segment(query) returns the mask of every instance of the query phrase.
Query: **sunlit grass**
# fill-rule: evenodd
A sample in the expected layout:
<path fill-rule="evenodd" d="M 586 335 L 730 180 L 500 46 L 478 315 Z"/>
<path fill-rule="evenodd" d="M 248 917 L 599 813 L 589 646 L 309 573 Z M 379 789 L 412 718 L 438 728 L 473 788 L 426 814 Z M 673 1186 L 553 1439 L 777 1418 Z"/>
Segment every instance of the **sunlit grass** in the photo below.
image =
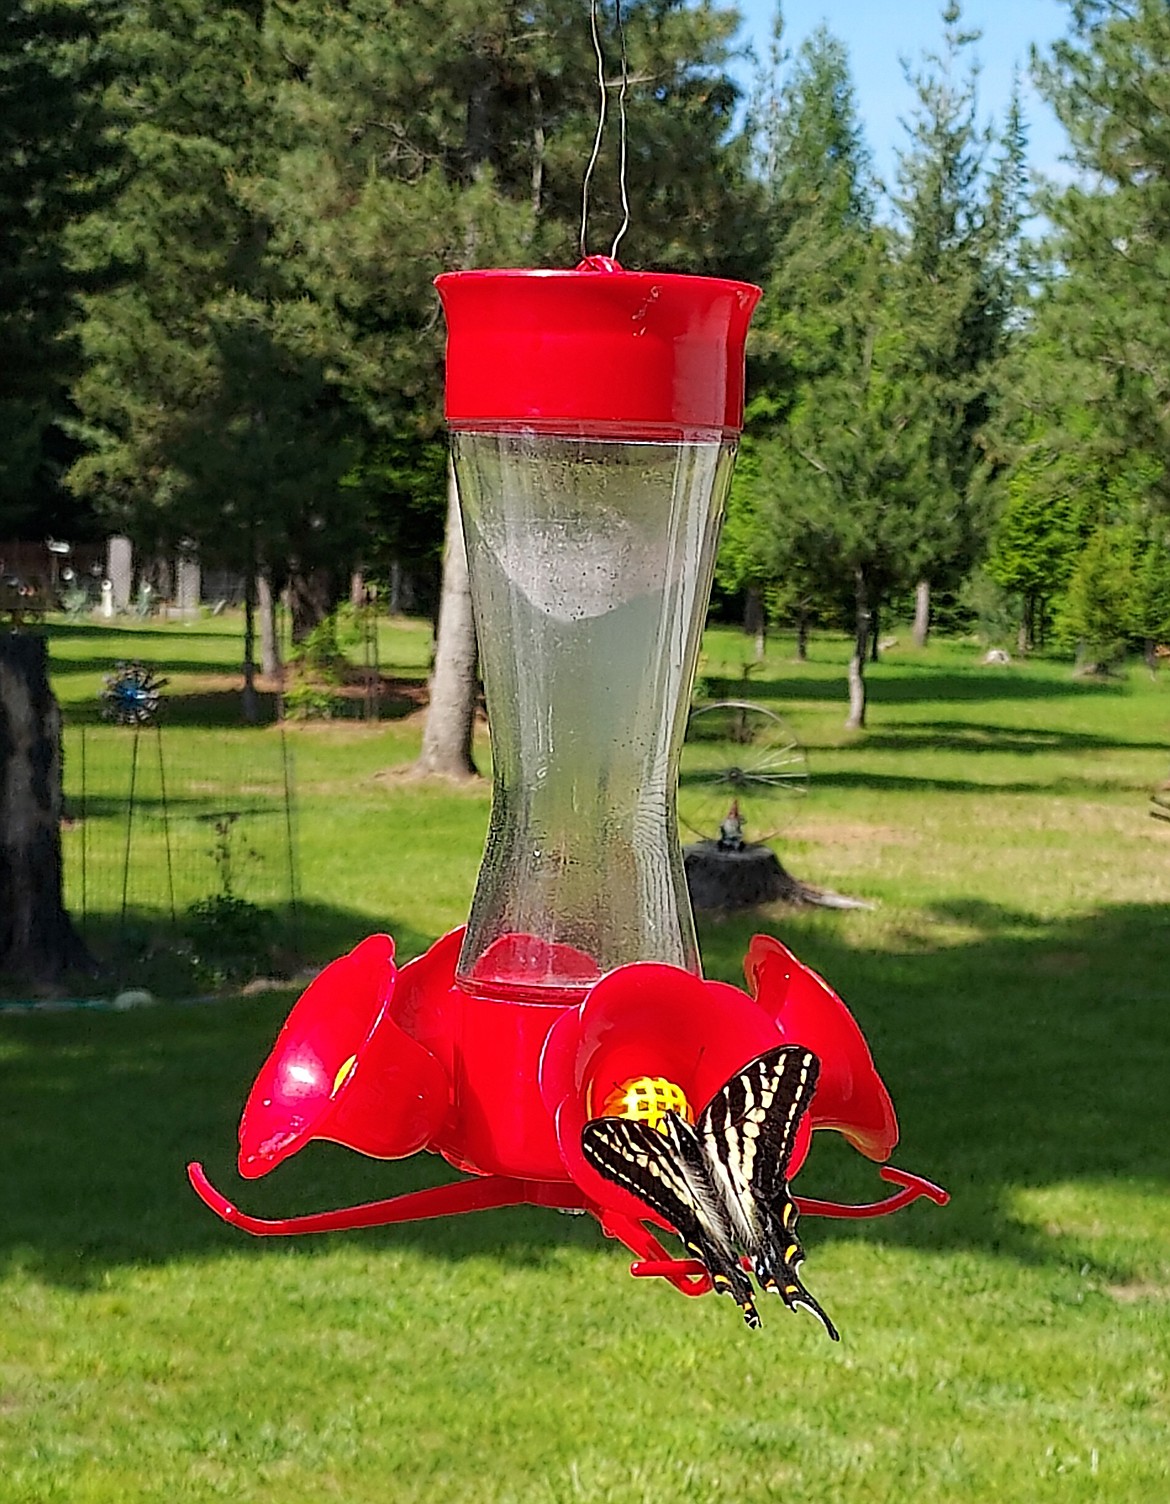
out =
<path fill-rule="evenodd" d="M 974 643 L 895 648 L 872 672 L 868 731 L 845 733 L 844 641 L 821 638 L 803 666 L 777 641 L 748 692 L 789 719 L 810 753 L 810 795 L 793 806 L 777 848 L 795 875 L 871 902 L 867 911 L 779 910 L 700 923 L 707 972 L 734 981 L 753 928 L 776 932 L 840 989 L 862 1021 L 898 1107 L 903 1136 L 895 1160 L 947 1184 L 953 1202 L 869 1225 L 805 1221 L 806 1280 L 843 1330 L 842 1345 L 771 1303 L 762 1333 L 747 1333 L 729 1301 L 693 1301 L 624 1273 L 628 1260 L 586 1220 L 522 1210 L 274 1246 L 221 1227 L 187 1190 L 182 1165 L 192 1157 L 248 1209 L 276 1215 L 390 1195 L 441 1174 L 430 1158 L 380 1165 L 318 1143 L 259 1184 L 235 1179 L 232 1154 L 238 1110 L 291 998 L 275 997 L 131 1012 L 0 1016 L 0 1502 L 142 1504 L 165 1501 L 528 1504 L 903 1504 L 1158 1504 L 1170 1496 L 1170 1212 L 1165 1096 L 1170 1063 L 1170 825 L 1148 818 L 1146 792 L 1167 775 L 1170 690 L 1138 668 L 1108 685 L 1077 683 L 1062 662 L 982 668 Z M 320 960 L 384 926 L 410 955 L 466 914 L 487 816 L 487 791 L 432 788 L 403 779 L 421 729 L 413 719 L 294 730 L 304 886 Z M 176 706 L 163 734 L 244 760 L 275 731 L 239 727 L 236 679 L 199 708 L 211 725 L 186 725 L 183 697 L 202 680 L 235 674 L 239 626 L 218 618 L 209 631 L 52 640 L 62 698 L 88 705 L 107 658 L 158 655 Z M 881 1193 L 871 1166 L 824 1134 L 797 1188 L 860 1199 Z M 705 671 L 719 692 L 737 691 L 746 639 L 719 628 L 708 634 Z M 427 632 L 405 627 L 382 658 L 425 673 Z"/>

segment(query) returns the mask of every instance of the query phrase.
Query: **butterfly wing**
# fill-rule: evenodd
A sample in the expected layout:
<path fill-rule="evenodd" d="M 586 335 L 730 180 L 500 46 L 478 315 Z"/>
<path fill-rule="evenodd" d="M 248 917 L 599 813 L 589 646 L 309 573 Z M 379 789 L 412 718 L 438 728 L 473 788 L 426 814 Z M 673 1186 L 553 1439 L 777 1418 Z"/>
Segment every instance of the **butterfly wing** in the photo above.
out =
<path fill-rule="evenodd" d="M 820 1071 L 817 1056 L 799 1045 L 786 1045 L 760 1055 L 729 1079 L 700 1115 L 695 1129 L 716 1188 L 727 1207 L 737 1240 L 748 1255 L 762 1288 L 778 1293 L 791 1310 L 803 1306 L 819 1318 L 832 1340 L 840 1340 L 836 1328 L 798 1276 L 804 1253 L 796 1233 L 797 1208 L 789 1193 L 787 1173 L 797 1130 L 810 1105 Z"/>
<path fill-rule="evenodd" d="M 751 1256 L 754 1270 L 762 1289 L 778 1294 L 790 1310 L 804 1308 L 819 1319 L 832 1340 L 840 1341 L 839 1333 L 831 1319 L 800 1278 L 799 1269 L 804 1259 L 804 1251 L 796 1233 L 797 1207 L 786 1191 L 778 1209 L 767 1213 L 765 1220 L 765 1230 L 758 1248 Z"/>
<path fill-rule="evenodd" d="M 582 1131 L 582 1150 L 587 1161 L 600 1174 L 638 1197 L 676 1230 L 689 1252 L 706 1266 L 716 1291 L 731 1294 L 739 1305 L 749 1326 L 759 1326 L 750 1283 L 739 1263 L 725 1209 L 708 1177 L 703 1151 L 694 1129 L 674 1113 L 666 1115 L 666 1134 L 639 1121 L 607 1116 L 587 1122 Z"/>
<path fill-rule="evenodd" d="M 590 1120 L 582 1131 L 582 1149 L 592 1168 L 645 1202 L 678 1232 L 688 1250 L 706 1266 L 717 1291 L 733 1295 L 750 1327 L 760 1325 L 751 1290 L 736 1253 L 740 1247 L 748 1255 L 761 1287 L 779 1294 L 789 1309 L 806 1308 L 820 1319 L 832 1340 L 840 1340 L 835 1326 L 801 1281 L 798 1270 L 805 1256 L 796 1233 L 797 1209 L 788 1189 L 787 1173 L 797 1130 L 809 1106 L 820 1070 L 817 1056 L 800 1046 L 788 1044 L 757 1057 L 728 1080 L 703 1110 L 694 1128 L 674 1113 L 664 1115 L 664 1133 L 640 1121 L 609 1117 Z"/>

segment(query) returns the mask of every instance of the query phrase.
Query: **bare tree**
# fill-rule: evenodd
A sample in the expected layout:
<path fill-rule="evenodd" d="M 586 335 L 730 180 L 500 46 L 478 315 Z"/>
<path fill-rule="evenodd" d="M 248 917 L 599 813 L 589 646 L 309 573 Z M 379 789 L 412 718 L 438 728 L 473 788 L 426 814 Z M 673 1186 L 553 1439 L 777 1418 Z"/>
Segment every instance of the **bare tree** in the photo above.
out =
<path fill-rule="evenodd" d="M 915 647 L 924 648 L 928 643 L 931 620 L 931 585 L 928 579 L 923 578 L 917 582 L 915 592 L 915 609 L 912 639 Z"/>
<path fill-rule="evenodd" d="M 261 673 L 270 680 L 280 681 L 283 671 L 276 609 L 277 603 L 277 593 L 273 590 L 271 572 L 263 568 L 256 577 L 256 590 L 259 619 Z"/>
<path fill-rule="evenodd" d="M 472 757 L 472 738 L 477 700 L 477 649 L 466 553 L 454 473 L 450 466 L 448 476 L 448 512 L 435 657 L 429 685 L 429 702 L 421 752 L 414 771 L 420 775 L 438 775 L 464 780 L 479 776 Z"/>

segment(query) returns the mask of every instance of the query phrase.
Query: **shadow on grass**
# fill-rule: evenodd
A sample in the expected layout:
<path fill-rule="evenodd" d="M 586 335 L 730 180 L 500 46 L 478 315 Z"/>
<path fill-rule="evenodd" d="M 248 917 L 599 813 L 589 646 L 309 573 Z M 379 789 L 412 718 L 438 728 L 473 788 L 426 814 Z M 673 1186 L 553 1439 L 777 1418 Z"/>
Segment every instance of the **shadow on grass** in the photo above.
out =
<path fill-rule="evenodd" d="M 163 729 L 185 727 L 207 730 L 234 728 L 245 730 L 263 730 L 274 724 L 277 718 L 277 696 L 271 692 L 257 691 L 257 722 L 250 728 L 243 717 L 242 682 L 234 687 L 190 693 L 174 694 L 165 688 L 157 722 Z M 102 714 L 102 704 L 96 694 L 92 700 L 70 702 L 64 707 L 63 716 L 67 729 L 111 725 Z M 205 665 L 193 671 L 208 677 L 216 670 Z"/>
<path fill-rule="evenodd" d="M 128 643 L 140 639 L 157 639 L 171 642 L 184 636 L 196 637 L 202 641 L 223 639 L 225 643 L 232 643 L 239 635 L 239 631 L 208 632 L 207 619 L 178 619 L 166 624 L 145 625 L 140 619 L 116 619 L 88 622 L 51 621 L 47 633 L 51 639 L 63 641 L 108 641 L 123 633 Z"/>
<path fill-rule="evenodd" d="M 812 776 L 816 789 L 857 789 L 871 791 L 877 803 L 882 793 L 926 791 L 960 794 L 1012 794 L 1035 795 L 1073 794 L 1087 798 L 1100 794 L 1118 794 L 1130 790 L 1136 798 L 1143 798 L 1155 776 L 1162 771 L 1165 755 L 1163 748 L 1157 769 L 1151 771 L 1148 780 L 1140 779 L 1128 783 L 1117 778 L 1090 778 L 1072 771 L 1065 777 L 1040 781 L 998 778 L 989 766 L 983 779 L 924 776 L 920 773 L 903 775 L 865 769 L 847 770 L 816 767 Z"/>
<path fill-rule="evenodd" d="M 1150 750 L 1165 754 L 1166 739 L 1134 740 L 1083 732 L 1046 729 L 1032 731 L 985 722 L 947 721 L 917 721 L 889 732 L 865 732 L 863 744 L 865 751 L 959 751 L 977 756 L 986 753 L 1021 755 L 1102 751 Z"/>
<path fill-rule="evenodd" d="M 1067 923 L 1041 926 L 1011 909 L 941 903 L 938 917 L 967 924 L 975 934 L 969 944 L 891 954 L 851 950 L 837 928 L 785 926 L 789 941 L 851 1002 L 899 1109 L 904 1139 L 894 1161 L 947 1185 L 954 1198 L 946 1210 L 920 1206 L 877 1224 L 811 1223 L 807 1242 L 865 1238 L 932 1249 L 986 1249 L 1027 1263 L 1067 1267 L 1083 1260 L 1073 1237 L 1020 1222 L 1011 1210 L 1014 1189 L 1080 1182 L 1141 1182 L 1170 1190 L 1162 1103 L 1170 1058 L 1165 979 L 1170 973 L 1170 929 L 1159 906 L 1119 906 Z M 401 1163 L 376 1164 L 331 1145 L 313 1144 L 264 1182 L 242 1183 L 234 1174 L 234 1128 L 249 1088 L 292 1000 L 292 994 L 114 1014 L 0 1015 L 0 1184 L 4 1189 L 0 1261 L 82 1290 L 98 1284 L 108 1267 L 224 1253 L 263 1259 L 273 1245 L 224 1227 L 196 1201 L 183 1178 L 186 1161 L 199 1158 L 223 1192 L 259 1215 L 286 1215 L 385 1197 L 450 1177 L 443 1163 L 425 1154 Z M 566 1243 L 595 1245 L 601 1236 L 588 1220 L 520 1209 L 348 1235 L 382 1246 L 409 1244 L 439 1258 L 497 1257 L 511 1263 L 537 1263 Z M 872 1167 L 823 1136 L 797 1187 L 806 1194 L 867 1199 L 882 1192 Z M 708 973 L 733 978 L 754 925 L 737 918 L 707 936 Z M 398 935 L 403 954 L 421 949 L 425 937 Z M 305 1239 L 305 1252 L 326 1247 L 328 1239 Z"/>
<path fill-rule="evenodd" d="M 277 723 L 278 697 L 274 692 L 257 691 L 257 722 L 249 727 L 243 715 L 242 684 L 232 688 L 175 694 L 165 690 L 158 721 L 164 730 L 190 727 L 201 730 L 230 729 L 263 731 Z M 418 710 L 420 697 L 419 680 L 404 679 L 385 682 L 374 725 L 401 720 Z M 337 692 L 335 712 L 330 718 L 312 722 L 323 725 L 367 721 L 364 702 L 359 692 L 352 688 L 347 692 Z M 67 729 L 110 725 L 103 716 L 101 702 L 95 697 L 92 701 L 68 703 L 64 713 Z M 294 728 L 306 723 L 290 720 L 285 724 Z"/>
<path fill-rule="evenodd" d="M 786 940 L 846 998 L 863 1027 L 898 1109 L 903 1138 L 893 1162 L 937 1180 L 953 1193 L 946 1211 L 923 1207 L 877 1223 L 818 1223 L 817 1238 L 865 1238 L 932 1248 L 985 1248 L 1028 1262 L 1079 1266 L 1088 1257 L 1065 1238 L 1021 1224 L 1011 1211 L 1010 1189 L 1073 1183 L 1170 1183 L 1164 1115 L 1157 1109 L 1170 1068 L 1170 1028 L 1165 977 L 1170 974 L 1170 928 L 1160 905 L 1121 905 L 1070 921 L 1045 925 L 1024 911 L 957 899 L 936 904 L 935 918 L 975 932 L 970 942 L 891 953 L 854 950 L 841 942 L 839 929 L 813 928 L 801 936 L 797 919 Z M 860 1200 L 873 1193 L 872 1170 L 826 1133 L 800 1180 L 805 1194 L 837 1194 Z M 710 970 L 731 976 L 754 926 L 734 919 L 703 939 Z M 1122 1282 L 1127 1270 L 1109 1271 Z"/>
<path fill-rule="evenodd" d="M 1126 679 L 1089 680 L 1074 678 L 1070 666 L 1064 676 L 1038 672 L 993 670 L 973 665 L 968 671 L 957 671 L 952 667 L 920 662 L 900 663 L 884 662 L 869 669 L 866 676 L 867 697 L 870 707 L 927 703 L 971 703 L 1031 700 L 1042 701 L 1089 695 L 1102 696 L 1126 694 Z M 813 665 L 808 675 L 766 677 L 753 675 L 746 686 L 741 679 L 709 677 L 710 697 L 772 701 L 789 704 L 805 701 L 840 702 L 844 711 L 847 703 L 845 664 L 829 665 L 822 661 Z"/>
<path fill-rule="evenodd" d="M 192 658 L 182 658 L 169 654 L 159 657 L 106 652 L 88 657 L 57 658 L 52 661 L 52 676 L 55 681 L 78 675 L 104 674 L 113 671 L 118 663 L 142 661 L 165 677 L 169 675 L 182 675 L 194 677 L 207 677 L 227 675 L 242 676 L 242 652 L 228 651 L 222 658 L 207 656 Z"/>
<path fill-rule="evenodd" d="M 347 952 L 369 932 L 370 919 L 355 920 L 354 914 L 315 902 L 290 901 L 286 890 L 264 894 L 252 888 L 249 901 L 256 905 L 240 918 L 229 908 L 218 927 L 214 910 L 201 921 L 193 920 L 188 903 L 177 902 L 173 917 L 165 905 L 152 907 L 129 903 L 124 915 L 114 907 L 75 922 L 95 965 L 92 972 L 69 979 L 66 990 L 80 998 L 110 999 L 123 989 L 145 989 L 166 1004 L 230 990 L 232 978 L 294 978 L 316 968 L 310 958 L 329 957 Z M 425 949 L 430 939 L 401 925 L 394 933 L 400 958 L 407 959 Z M 0 1000 L 11 994 L 0 984 Z"/>

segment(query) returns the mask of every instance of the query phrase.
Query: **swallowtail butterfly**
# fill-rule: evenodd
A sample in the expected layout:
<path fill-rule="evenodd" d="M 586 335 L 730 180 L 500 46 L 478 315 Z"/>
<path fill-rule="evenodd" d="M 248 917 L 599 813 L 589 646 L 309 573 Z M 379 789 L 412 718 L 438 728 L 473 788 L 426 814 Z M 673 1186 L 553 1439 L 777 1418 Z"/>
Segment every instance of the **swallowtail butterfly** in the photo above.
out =
<path fill-rule="evenodd" d="M 588 1163 L 603 1176 L 636 1195 L 675 1228 L 689 1252 L 706 1266 L 716 1291 L 733 1296 L 750 1328 L 760 1326 L 753 1288 L 739 1256 L 745 1253 L 763 1291 L 775 1291 L 790 1309 L 807 1308 L 822 1322 L 831 1339 L 840 1340 L 834 1324 L 800 1280 L 799 1270 L 804 1254 L 796 1233 L 797 1209 L 788 1189 L 787 1172 L 796 1131 L 811 1101 L 819 1071 L 818 1057 L 799 1045 L 784 1045 L 761 1055 L 735 1074 L 711 1099 L 693 1126 L 675 1111 L 664 1114 L 661 1128 L 622 1117 L 601 1117 L 585 1123 L 581 1144 Z"/>

